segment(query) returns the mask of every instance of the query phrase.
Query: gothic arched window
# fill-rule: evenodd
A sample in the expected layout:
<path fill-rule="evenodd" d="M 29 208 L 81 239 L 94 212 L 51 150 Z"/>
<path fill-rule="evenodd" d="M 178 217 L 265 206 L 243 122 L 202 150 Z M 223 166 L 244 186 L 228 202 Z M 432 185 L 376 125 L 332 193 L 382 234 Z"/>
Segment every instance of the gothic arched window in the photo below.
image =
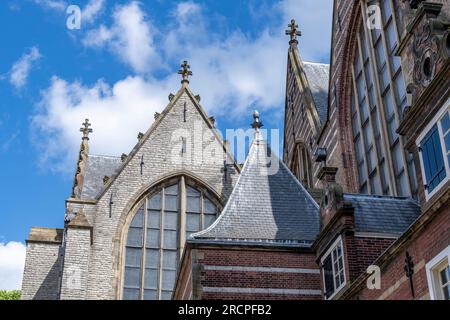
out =
<path fill-rule="evenodd" d="M 125 243 L 125 252 L 123 290 L 122 299 L 143 299 L 147 300 L 170 299 L 175 284 L 178 266 L 186 238 L 192 233 L 205 229 L 213 223 L 219 212 L 219 203 L 215 201 L 207 190 L 182 177 L 167 182 L 154 189 L 140 202 L 128 228 Z"/>
<path fill-rule="evenodd" d="M 353 88 L 352 109 L 351 113 L 354 145 L 358 173 L 359 193 L 384 194 L 403 196 L 417 194 L 417 185 L 412 157 L 405 152 L 402 140 L 396 132 L 404 109 L 407 102 L 405 85 L 399 56 L 395 55 L 399 40 L 399 34 L 392 0 L 361 1 L 362 20 L 356 39 L 355 47 L 356 51 L 352 68 Z M 368 21 L 367 7 L 377 5 L 381 12 L 379 29 L 375 24 L 370 30 L 364 21 Z"/>
<path fill-rule="evenodd" d="M 291 170 L 296 177 L 306 188 L 312 188 L 312 179 L 311 166 L 311 162 L 308 151 L 303 144 L 298 143 L 295 147 L 293 156 L 293 160 Z"/>

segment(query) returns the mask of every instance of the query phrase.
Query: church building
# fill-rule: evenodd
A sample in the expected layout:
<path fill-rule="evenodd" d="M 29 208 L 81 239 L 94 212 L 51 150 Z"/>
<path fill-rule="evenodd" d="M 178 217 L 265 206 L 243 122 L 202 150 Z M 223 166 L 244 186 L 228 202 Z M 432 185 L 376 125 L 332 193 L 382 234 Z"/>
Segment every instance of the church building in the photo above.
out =
<path fill-rule="evenodd" d="M 252 124 L 254 136 L 244 165 L 238 165 L 214 125 L 214 118 L 207 115 L 189 86 L 190 67 L 185 61 L 180 68 L 181 87 L 177 93 L 169 95 L 169 103 L 146 132 L 138 134 L 136 145 L 130 153 L 118 157 L 89 154 L 90 124 L 87 119 L 81 128 L 82 138 L 71 195 L 66 201 L 66 212 L 63 229 L 33 227 L 29 233 L 22 291 L 22 299 L 325 299 L 450 299 L 450 3 L 445 0 L 334 0 L 330 65 L 304 61 L 301 57 L 301 33 L 295 20 L 291 20 L 286 31 L 288 36 L 283 151 L 281 160 L 271 149 L 261 133 L 263 116 L 254 111 Z"/>

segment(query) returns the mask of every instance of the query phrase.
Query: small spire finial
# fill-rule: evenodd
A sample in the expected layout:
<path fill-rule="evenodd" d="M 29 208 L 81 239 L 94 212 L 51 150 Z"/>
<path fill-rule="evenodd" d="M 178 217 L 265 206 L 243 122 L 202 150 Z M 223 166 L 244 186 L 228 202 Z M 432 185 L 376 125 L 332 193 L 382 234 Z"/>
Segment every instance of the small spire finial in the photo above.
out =
<path fill-rule="evenodd" d="M 85 140 L 85 139 L 89 140 L 89 133 L 91 133 L 94 131 L 90 128 L 89 128 L 91 125 L 88 119 L 85 119 L 85 122 L 83 123 L 81 129 L 80 127 L 80 132 L 84 133 L 82 139 Z"/>
<path fill-rule="evenodd" d="M 263 126 L 263 124 L 260 120 L 260 116 L 258 111 L 256 109 L 253 113 L 254 122 L 252 123 L 251 127 L 257 131 Z"/>
<path fill-rule="evenodd" d="M 181 69 L 177 72 L 182 76 L 182 80 L 181 82 L 182 84 L 187 83 L 189 83 L 188 77 L 193 75 L 192 71 L 190 71 L 190 66 L 186 60 L 181 64 Z"/>
<path fill-rule="evenodd" d="M 289 25 L 288 26 L 289 30 L 288 28 L 285 32 L 285 34 L 290 36 L 290 39 L 289 44 L 296 44 L 298 43 L 297 36 L 302 36 L 302 34 L 300 30 L 298 29 L 298 25 L 296 24 L 295 19 L 292 19 Z"/>

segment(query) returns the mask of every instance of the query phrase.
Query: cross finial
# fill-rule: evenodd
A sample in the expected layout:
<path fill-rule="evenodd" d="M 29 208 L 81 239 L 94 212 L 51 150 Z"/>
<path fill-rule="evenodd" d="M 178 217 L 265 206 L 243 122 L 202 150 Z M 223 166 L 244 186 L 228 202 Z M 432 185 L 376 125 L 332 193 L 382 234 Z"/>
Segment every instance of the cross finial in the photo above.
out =
<path fill-rule="evenodd" d="M 289 44 L 296 44 L 298 43 L 297 36 L 301 36 L 302 34 L 300 30 L 298 29 L 298 25 L 296 24 L 295 19 L 294 20 L 293 18 L 288 26 L 289 30 L 288 28 L 285 32 L 285 34 L 290 36 L 290 40 Z"/>
<path fill-rule="evenodd" d="M 193 75 L 192 71 L 188 70 L 190 69 L 190 66 L 186 60 L 181 64 L 181 69 L 177 72 L 182 76 L 182 80 L 181 83 L 189 83 L 188 77 Z"/>
<path fill-rule="evenodd" d="M 253 113 L 254 122 L 252 124 L 252 128 L 256 130 L 257 132 L 263 125 L 263 124 L 260 120 L 260 116 L 258 111 L 256 109 Z"/>
<path fill-rule="evenodd" d="M 91 125 L 88 119 L 85 119 L 85 122 L 83 123 L 81 129 L 80 127 L 80 132 L 84 133 L 83 134 L 82 140 L 86 139 L 89 140 L 89 133 L 91 133 L 94 131 L 90 128 L 89 128 Z"/>

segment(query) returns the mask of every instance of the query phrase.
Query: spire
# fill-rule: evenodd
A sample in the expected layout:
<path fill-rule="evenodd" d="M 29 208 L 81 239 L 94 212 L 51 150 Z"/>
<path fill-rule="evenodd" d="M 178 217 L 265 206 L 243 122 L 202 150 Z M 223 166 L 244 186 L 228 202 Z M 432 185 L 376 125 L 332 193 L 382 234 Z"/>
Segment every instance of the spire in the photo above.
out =
<path fill-rule="evenodd" d="M 298 25 L 296 24 L 295 19 L 292 19 L 289 25 L 288 26 L 289 30 L 288 28 L 285 32 L 285 34 L 290 36 L 290 40 L 289 43 L 290 45 L 294 44 L 298 44 L 297 36 L 301 36 L 302 34 L 300 30 L 298 29 Z"/>
<path fill-rule="evenodd" d="M 77 167 L 75 175 L 73 184 L 71 197 L 76 198 L 81 198 L 81 194 L 82 192 L 86 167 L 88 159 L 89 149 L 89 133 L 92 133 L 93 131 L 90 127 L 91 125 L 88 119 L 86 119 L 79 131 L 83 133 L 82 140 L 80 147 L 79 155 L 77 163 Z"/>
<path fill-rule="evenodd" d="M 188 77 L 193 75 L 192 71 L 190 71 L 190 66 L 186 60 L 181 64 L 181 68 L 178 72 L 182 77 L 181 83 L 184 84 L 188 84 L 189 82 Z"/>
<path fill-rule="evenodd" d="M 89 140 L 89 133 L 91 133 L 94 131 L 90 128 L 89 128 L 91 125 L 88 119 L 85 119 L 85 122 L 83 123 L 81 129 L 80 127 L 80 132 L 84 133 L 83 134 L 82 140 L 86 140 L 85 139 Z"/>

